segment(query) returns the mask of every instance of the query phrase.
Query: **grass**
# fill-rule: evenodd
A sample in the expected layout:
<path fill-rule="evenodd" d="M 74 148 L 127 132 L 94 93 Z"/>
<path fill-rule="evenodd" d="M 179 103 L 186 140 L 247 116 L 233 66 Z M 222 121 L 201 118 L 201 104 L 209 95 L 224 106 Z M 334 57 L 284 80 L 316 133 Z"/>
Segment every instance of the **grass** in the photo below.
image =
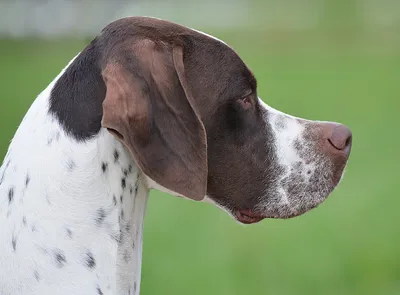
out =
<path fill-rule="evenodd" d="M 400 139 L 399 132 L 400 55 L 392 43 L 366 39 L 357 45 L 352 38 L 337 40 L 321 35 L 293 35 L 256 33 L 243 35 L 217 32 L 217 36 L 232 44 L 254 72 L 259 82 L 259 94 L 269 104 L 285 112 L 312 119 L 339 121 L 350 126 L 354 134 L 354 146 L 345 177 L 339 189 L 319 208 L 303 216 L 290 220 L 268 220 L 254 226 L 241 226 L 234 222 L 224 213 L 209 205 L 186 201 L 155 192 L 151 196 L 146 217 L 142 285 L 142 294 L 180 294 L 201 295 L 267 294 L 282 295 L 290 294 L 359 295 L 377 294 L 388 295 L 400 294 L 400 242 L 398 212 L 400 201 L 398 192 Z M 84 45 L 83 41 L 65 41 L 58 43 L 31 41 L 22 42 L 5 40 L 0 42 L 0 79 L 1 83 L 0 106 L 0 158 L 5 154 L 7 146 L 23 116 L 36 96 Z"/>

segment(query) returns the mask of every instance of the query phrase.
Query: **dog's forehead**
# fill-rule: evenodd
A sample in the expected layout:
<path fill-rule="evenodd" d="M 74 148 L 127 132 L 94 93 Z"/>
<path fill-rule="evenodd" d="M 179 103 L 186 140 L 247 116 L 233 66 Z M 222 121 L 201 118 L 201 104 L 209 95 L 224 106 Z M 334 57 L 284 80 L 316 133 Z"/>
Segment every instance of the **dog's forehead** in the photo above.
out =
<path fill-rule="evenodd" d="M 215 37 L 203 32 L 191 28 L 167 21 L 151 17 L 127 17 L 111 23 L 103 30 L 102 34 L 106 44 L 120 46 L 131 49 L 133 44 L 141 44 L 142 49 L 144 44 L 157 44 L 161 43 L 173 45 L 176 44 L 186 44 L 188 52 L 192 52 L 191 57 L 192 65 L 196 64 L 195 68 L 199 71 L 206 71 L 205 76 L 201 78 L 205 84 L 209 84 L 209 91 L 225 91 L 227 96 L 231 96 L 242 95 L 250 89 L 254 92 L 257 87 L 257 82 L 255 76 L 233 48 L 226 43 Z M 190 40 L 189 44 L 183 40 Z M 219 81 L 217 83 L 209 81 Z"/>

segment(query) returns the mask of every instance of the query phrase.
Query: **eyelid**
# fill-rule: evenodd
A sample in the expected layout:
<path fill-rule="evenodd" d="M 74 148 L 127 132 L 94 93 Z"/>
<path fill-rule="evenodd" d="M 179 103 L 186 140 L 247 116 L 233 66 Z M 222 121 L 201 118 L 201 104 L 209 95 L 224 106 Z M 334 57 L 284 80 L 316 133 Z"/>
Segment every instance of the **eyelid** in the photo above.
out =
<path fill-rule="evenodd" d="M 252 89 L 249 93 L 244 96 L 243 96 L 239 99 L 243 100 L 247 98 L 253 94 L 253 93 Z"/>

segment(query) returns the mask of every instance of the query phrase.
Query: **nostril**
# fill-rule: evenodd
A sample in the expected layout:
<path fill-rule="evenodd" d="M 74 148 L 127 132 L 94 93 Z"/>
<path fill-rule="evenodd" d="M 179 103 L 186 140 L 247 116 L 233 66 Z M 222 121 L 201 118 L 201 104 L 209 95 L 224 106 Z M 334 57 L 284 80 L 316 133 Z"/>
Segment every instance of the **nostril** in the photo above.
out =
<path fill-rule="evenodd" d="M 345 147 L 347 147 L 351 145 L 352 140 L 352 136 L 350 135 L 347 139 L 345 145 Z"/>
<path fill-rule="evenodd" d="M 334 146 L 336 145 L 330 140 L 332 139 L 328 139 L 328 141 L 334 148 L 338 149 L 340 149 L 336 147 L 338 146 Z"/>
<path fill-rule="evenodd" d="M 328 139 L 329 143 L 335 148 L 338 150 L 344 150 L 349 148 L 347 147 L 350 147 L 352 140 L 352 134 L 349 128 L 343 125 L 337 125 L 336 128 L 335 126 L 331 135 Z"/>

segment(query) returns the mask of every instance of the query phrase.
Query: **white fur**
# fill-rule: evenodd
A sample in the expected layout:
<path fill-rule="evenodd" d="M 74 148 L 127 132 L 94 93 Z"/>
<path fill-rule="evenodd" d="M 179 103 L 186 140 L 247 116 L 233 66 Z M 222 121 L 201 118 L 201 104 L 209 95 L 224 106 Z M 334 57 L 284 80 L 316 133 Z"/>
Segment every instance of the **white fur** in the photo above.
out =
<path fill-rule="evenodd" d="M 303 176 L 308 182 L 310 175 L 312 175 L 317 167 L 315 162 L 306 163 L 304 159 L 300 157 L 299 152 L 294 145 L 296 140 L 301 145 L 306 145 L 306 139 L 304 138 L 305 128 L 305 124 L 313 124 L 322 123 L 319 121 L 312 121 L 296 117 L 282 112 L 271 107 L 265 103 L 259 98 L 259 103 L 267 112 L 266 119 L 271 129 L 274 134 L 276 151 L 279 165 L 286 168 L 286 172 L 280 176 L 280 180 L 290 176 L 290 169 L 301 162 L 302 168 Z M 281 202 L 286 205 L 290 205 L 286 191 L 281 187 L 277 187 L 281 195 Z M 306 175 L 305 171 L 309 171 L 310 173 Z"/>
<path fill-rule="evenodd" d="M 299 156 L 297 150 L 293 146 L 293 142 L 297 139 L 302 140 L 301 136 L 304 130 L 303 126 L 300 122 L 300 119 L 294 117 L 279 111 L 269 106 L 259 99 L 260 105 L 267 110 L 267 119 L 271 129 L 273 131 L 275 138 L 276 151 L 278 159 L 280 165 L 287 168 L 287 172 L 281 176 L 281 180 L 290 173 L 290 168 L 297 162 L 302 162 L 302 160 Z M 282 187 L 278 188 L 281 198 L 281 203 L 289 205 L 288 197 L 286 191 Z M 279 126 L 280 122 L 286 126 Z"/>
<path fill-rule="evenodd" d="M 93 139 L 80 144 L 63 132 L 58 122 L 48 114 L 50 92 L 59 75 L 38 97 L 29 110 L 12 141 L 0 172 L 0 177 L 4 174 L 4 179 L 0 187 L 0 294 L 46 295 L 51 294 L 67 295 L 76 294 L 139 294 L 140 284 L 143 222 L 148 195 L 148 189 L 134 162 L 122 146 L 104 129 Z M 126 179 L 126 188 L 124 193 L 121 187 L 121 171 L 132 164 L 131 172 Z M 92 270 L 86 266 L 87 252 L 92 253 L 95 260 L 95 266 Z M 116 242 L 120 229 L 130 227 L 122 243 Z M 139 177 L 137 196 L 129 197 L 129 191 Z M 102 208 L 106 216 L 99 226 L 96 222 L 97 215 Z M 114 163 L 113 150 L 118 150 L 119 156 L 118 163 Z M 107 173 L 102 172 L 102 162 L 108 162 Z M 13 199 L 10 206 L 8 195 L 11 188 L 13 189 Z M 124 210 L 124 219 L 120 221 L 121 210 Z M 31 179 L 26 187 L 26 175 Z M 117 206 L 113 202 L 114 194 L 117 199 Z M 62 261 L 57 261 L 58 250 Z M 119 199 L 124 194 L 123 203 Z M 102 293 L 97 292 L 98 287 Z"/>

